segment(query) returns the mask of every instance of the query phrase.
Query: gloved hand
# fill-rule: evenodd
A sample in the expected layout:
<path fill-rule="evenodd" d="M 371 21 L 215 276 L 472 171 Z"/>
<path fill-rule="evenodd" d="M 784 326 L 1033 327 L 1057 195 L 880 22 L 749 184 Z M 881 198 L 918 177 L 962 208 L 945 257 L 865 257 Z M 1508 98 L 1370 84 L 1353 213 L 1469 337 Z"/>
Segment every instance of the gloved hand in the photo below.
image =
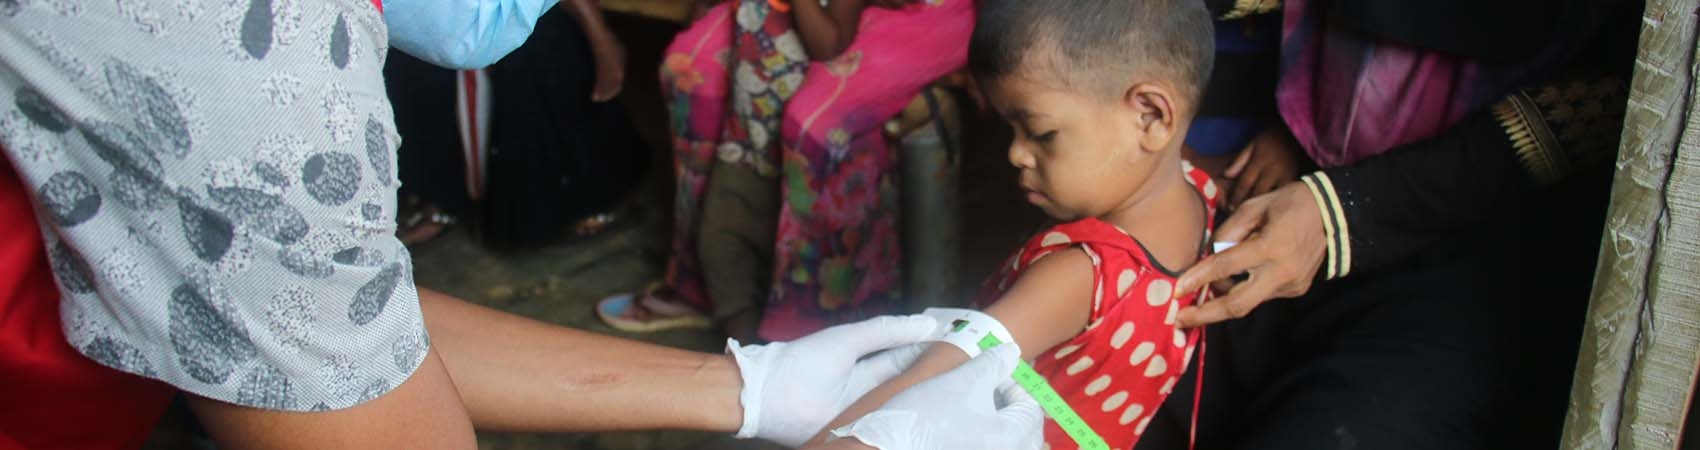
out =
<path fill-rule="evenodd" d="M 906 369 L 924 349 L 923 341 L 933 337 L 939 326 L 937 320 L 925 315 L 880 317 L 857 323 L 835 326 L 792 342 L 742 347 L 734 340 L 728 340 L 728 351 L 736 360 L 744 385 L 740 400 L 744 409 L 743 424 L 736 436 L 740 438 L 763 438 L 793 448 L 802 445 L 821 430 L 839 413 L 870 390 Z"/>
<path fill-rule="evenodd" d="M 866 445 L 882 450 L 943 450 L 947 449 L 1038 450 L 1043 442 L 1043 411 L 1034 399 L 1012 381 L 1011 375 L 1019 359 L 1020 351 L 1015 344 L 1005 344 L 983 353 L 969 362 L 951 371 L 915 385 L 894 397 L 879 409 L 844 427 L 831 431 L 834 438 L 854 438 Z"/>

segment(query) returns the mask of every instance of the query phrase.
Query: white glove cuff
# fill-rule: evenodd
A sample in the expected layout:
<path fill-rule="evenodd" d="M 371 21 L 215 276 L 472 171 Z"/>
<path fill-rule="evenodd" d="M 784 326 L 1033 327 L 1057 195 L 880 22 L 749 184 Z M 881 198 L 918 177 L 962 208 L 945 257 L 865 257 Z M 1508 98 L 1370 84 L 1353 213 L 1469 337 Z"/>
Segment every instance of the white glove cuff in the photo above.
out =
<path fill-rule="evenodd" d="M 733 437 L 741 439 L 755 438 L 760 425 L 761 394 L 766 386 L 767 371 L 753 366 L 754 360 L 759 360 L 766 346 L 741 346 L 737 340 L 728 338 L 726 352 L 733 357 L 738 368 L 743 384 L 740 396 L 740 401 L 743 411 L 743 419 L 741 427 Z"/>
<path fill-rule="evenodd" d="M 1005 326 L 991 316 L 976 310 L 952 308 L 929 308 L 922 313 L 936 319 L 941 327 L 930 340 L 950 344 L 966 353 L 970 359 L 978 356 L 982 351 L 980 344 L 989 335 L 996 337 L 1000 343 L 1013 343 L 1014 339 Z"/>
<path fill-rule="evenodd" d="M 845 438 L 855 438 L 863 444 L 881 450 L 893 450 L 903 448 L 896 439 L 902 439 L 907 442 L 924 442 L 927 437 L 920 434 L 925 431 L 916 427 L 919 422 L 916 413 L 909 411 L 888 411 L 882 410 L 869 413 L 851 424 L 830 431 L 831 438 L 827 441 Z"/>

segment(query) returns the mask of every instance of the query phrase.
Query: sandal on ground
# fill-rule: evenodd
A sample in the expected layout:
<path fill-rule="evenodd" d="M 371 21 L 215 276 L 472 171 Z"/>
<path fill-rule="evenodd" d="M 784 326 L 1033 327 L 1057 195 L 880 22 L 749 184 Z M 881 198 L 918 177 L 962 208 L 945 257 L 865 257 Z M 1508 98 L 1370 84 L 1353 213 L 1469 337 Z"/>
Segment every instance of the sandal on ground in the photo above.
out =
<path fill-rule="evenodd" d="M 606 211 L 592 214 L 567 226 L 563 238 L 554 244 L 568 246 L 637 226 L 641 221 L 642 209 L 622 206 L 617 206 Z"/>
<path fill-rule="evenodd" d="M 403 216 L 400 221 L 397 236 L 406 246 L 411 247 L 421 245 L 441 236 L 459 222 L 455 217 L 444 212 L 433 205 L 427 204 Z"/>
<path fill-rule="evenodd" d="M 622 216 L 616 211 L 610 210 L 610 211 L 593 214 L 579 221 L 574 224 L 572 234 L 576 237 L 585 237 L 595 235 L 607 230 L 620 220 Z"/>
<path fill-rule="evenodd" d="M 667 297 L 672 297 L 671 290 L 662 283 L 658 282 L 652 284 L 639 294 L 623 294 L 607 297 L 598 302 L 596 308 L 597 316 L 607 325 L 617 330 L 633 333 L 649 333 L 677 329 L 700 330 L 712 328 L 713 323 L 709 317 L 690 306 Z"/>

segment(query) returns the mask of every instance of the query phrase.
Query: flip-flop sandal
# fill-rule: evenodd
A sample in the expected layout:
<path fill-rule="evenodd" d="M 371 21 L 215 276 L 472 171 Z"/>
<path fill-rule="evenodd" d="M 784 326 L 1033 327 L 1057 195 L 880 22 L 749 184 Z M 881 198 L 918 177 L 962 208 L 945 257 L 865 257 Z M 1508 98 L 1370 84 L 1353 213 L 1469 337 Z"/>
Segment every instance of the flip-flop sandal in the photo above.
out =
<path fill-rule="evenodd" d="M 643 212 L 641 208 L 631 208 L 619 206 L 600 213 L 595 213 L 572 224 L 568 225 L 565 238 L 555 244 L 559 245 L 568 246 L 633 228 L 642 222 Z"/>
<path fill-rule="evenodd" d="M 607 297 L 597 303 L 596 311 L 599 318 L 607 325 L 617 330 L 634 333 L 648 333 L 678 329 L 687 329 L 698 330 L 711 328 L 713 324 L 709 317 L 685 305 L 674 304 L 655 299 L 654 294 L 661 289 L 653 285 L 639 294 L 623 294 Z M 642 308 L 650 312 L 648 319 L 639 319 L 628 316 L 631 308 Z"/>
<path fill-rule="evenodd" d="M 610 211 L 593 214 L 579 221 L 574 224 L 572 233 L 579 237 L 592 236 L 609 230 L 609 228 L 620 220 L 622 216 L 617 211 L 611 210 Z"/>

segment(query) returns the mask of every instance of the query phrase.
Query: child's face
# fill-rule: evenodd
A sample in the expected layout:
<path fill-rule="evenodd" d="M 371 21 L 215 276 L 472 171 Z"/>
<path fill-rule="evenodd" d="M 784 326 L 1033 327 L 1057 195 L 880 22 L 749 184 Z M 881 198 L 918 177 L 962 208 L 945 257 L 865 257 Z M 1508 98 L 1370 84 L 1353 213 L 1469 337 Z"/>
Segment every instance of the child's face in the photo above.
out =
<path fill-rule="evenodd" d="M 1048 86 L 1021 76 L 1007 76 L 981 84 L 988 102 L 1015 130 L 1009 151 L 1010 163 L 1020 170 L 1020 185 L 1031 202 L 1055 219 L 1070 220 L 1104 216 L 1134 206 L 1141 198 L 1146 184 L 1165 153 L 1173 123 L 1153 125 L 1152 119 L 1173 113 L 1168 107 L 1154 115 L 1147 101 L 1133 97 L 1134 90 L 1129 90 L 1129 98 L 1111 99 L 1091 98 L 1090 94 Z"/>

